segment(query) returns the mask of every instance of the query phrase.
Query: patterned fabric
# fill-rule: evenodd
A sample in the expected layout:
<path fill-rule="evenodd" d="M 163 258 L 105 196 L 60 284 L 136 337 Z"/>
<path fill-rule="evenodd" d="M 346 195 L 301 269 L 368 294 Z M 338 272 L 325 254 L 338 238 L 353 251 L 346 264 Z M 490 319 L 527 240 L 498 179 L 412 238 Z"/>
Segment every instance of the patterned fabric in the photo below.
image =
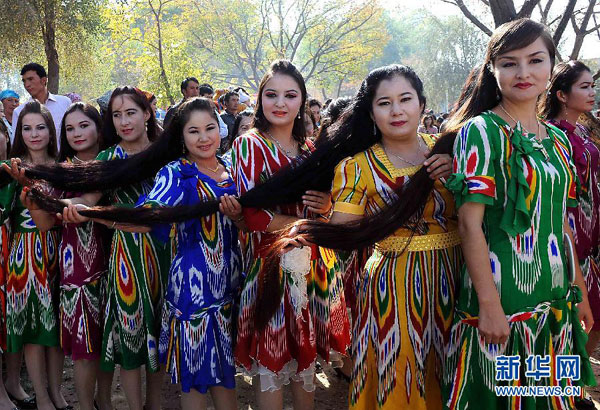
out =
<path fill-rule="evenodd" d="M 6 283 L 8 275 L 8 265 L 10 249 L 10 223 L 7 218 L 0 226 L 0 354 L 6 351 Z"/>
<path fill-rule="evenodd" d="M 586 336 L 578 320 L 575 305 L 579 300 L 579 290 L 569 284 L 563 241 L 563 230 L 567 206 L 575 206 L 576 178 L 572 163 L 571 145 L 563 132 L 546 124 L 548 136 L 540 143 L 530 135 L 526 135 L 519 124 L 513 129 L 499 116 L 489 111 L 469 121 L 461 130 L 455 141 L 453 173 L 448 182 L 458 206 L 470 201 L 485 204 L 483 227 L 487 242 L 492 273 L 511 330 L 508 342 L 504 345 L 486 344 L 477 332 L 478 299 L 465 265 L 461 271 L 459 297 L 449 345 L 444 382 L 446 407 L 450 409 L 469 409 L 475 401 L 484 409 L 564 409 L 573 407 L 573 397 L 497 397 L 494 390 L 495 381 L 494 360 L 497 355 L 521 355 L 521 369 L 526 369 L 525 360 L 529 354 L 556 355 L 581 354 L 581 383 L 593 383 L 593 376 L 585 349 Z M 553 377 L 543 378 L 538 382 L 521 374 L 515 385 L 558 385 Z M 563 386 L 571 381 L 561 380 Z"/>
<path fill-rule="evenodd" d="M 314 364 L 318 352 L 327 362 L 335 357 L 330 352 L 345 353 L 349 344 L 349 323 L 343 293 L 341 276 L 333 251 L 316 247 L 311 248 L 311 269 L 306 278 L 306 290 L 309 302 L 298 316 L 294 311 L 294 305 L 290 295 L 290 272 L 280 272 L 283 282 L 283 297 L 275 314 L 262 332 L 255 331 L 254 318 L 258 274 L 265 262 L 265 252 L 275 237 L 266 230 L 275 213 L 303 218 L 309 218 L 313 216 L 301 203 L 293 203 L 270 209 L 258 209 L 244 208 L 245 223 L 250 231 L 249 245 L 252 255 L 241 295 L 237 343 L 235 352 L 237 361 L 249 371 L 256 371 L 259 364 L 270 374 L 278 374 L 286 379 L 291 373 L 304 377 Z M 243 194 L 272 176 L 283 167 L 291 164 L 292 160 L 283 154 L 274 143 L 256 130 L 235 139 L 232 150 L 232 159 L 235 182 L 239 193 Z M 311 145 L 302 145 L 300 158 L 305 157 L 313 149 Z M 305 388 L 311 390 L 312 376 Z M 280 387 L 279 381 L 272 389 Z"/>
<path fill-rule="evenodd" d="M 99 360 L 102 345 L 103 307 L 105 303 L 105 296 L 108 266 L 108 255 L 111 235 L 109 230 L 103 225 L 89 221 L 81 224 L 67 224 L 62 226 L 62 238 L 59 249 L 59 265 L 61 274 L 60 311 L 61 335 L 60 333 L 61 346 L 65 355 L 71 355 L 73 360 Z M 81 196 L 78 194 L 62 194 L 63 199 Z"/>
<path fill-rule="evenodd" d="M 202 393 L 206 393 L 209 387 L 216 386 L 235 388 L 235 371 L 232 341 L 232 311 L 233 297 L 239 285 L 239 276 L 241 268 L 241 254 L 238 245 L 238 231 L 232 221 L 220 212 L 203 218 L 197 218 L 176 225 L 178 249 L 169 272 L 166 296 L 166 308 L 163 312 L 162 326 L 159 344 L 160 361 L 167 364 L 167 371 L 171 373 L 172 383 L 181 383 L 182 391 L 189 392 L 192 387 Z M 157 174 L 154 187 L 146 198 L 145 205 L 160 206 L 192 205 L 199 202 L 219 198 L 225 194 L 236 195 L 236 189 L 231 177 L 219 183 L 199 171 L 195 163 L 182 158 L 163 167 Z M 170 236 L 171 226 L 155 227 L 155 233 L 165 239 Z"/>
<path fill-rule="evenodd" d="M 101 356 L 101 367 L 107 371 L 114 369 L 114 364 L 120 364 L 123 369 L 131 370 L 146 364 L 146 370 L 158 371 L 158 339 L 164 288 L 163 282 L 170 263 L 170 245 L 165 245 L 156 240 L 149 234 L 132 233 L 116 230 L 113 235 L 111 253 L 109 261 L 109 268 L 103 337 Z M 117 206 L 134 206 L 141 195 L 149 194 L 154 182 L 149 179 L 123 188 L 117 188 L 108 194 L 110 203 Z M 99 153 L 97 159 L 105 161 L 121 158 L 127 158 L 127 154 L 118 144 Z"/>
<path fill-rule="evenodd" d="M 12 225 L 13 233 L 8 261 L 8 277 L 6 283 L 6 295 L 7 299 L 6 310 L 7 352 L 19 352 L 25 344 L 35 344 L 47 346 L 59 346 L 58 307 L 58 272 L 57 255 L 58 233 L 55 229 L 45 232 L 38 231 L 29 212 L 18 199 L 21 187 L 14 181 L 0 191 L 0 209 L 3 219 L 9 217 Z"/>
<path fill-rule="evenodd" d="M 441 243 L 438 249 L 411 251 L 383 250 L 377 243 L 374 252 L 367 261 L 364 271 L 357 281 L 357 314 L 353 324 L 352 355 L 354 359 L 353 375 L 350 387 L 350 408 L 355 409 L 426 409 L 442 408 L 440 382 L 454 306 L 455 275 L 462 261 L 459 246 L 444 247 Z M 336 169 L 333 188 L 334 211 L 355 215 L 374 215 L 397 199 L 397 192 L 420 167 L 395 168 L 379 143 L 367 150 L 341 162 Z M 455 233 L 457 227 L 455 210 L 451 195 L 440 181 L 436 181 L 430 199 L 426 204 L 420 224 L 413 240 L 437 234 Z M 411 230 L 401 228 L 387 239 L 411 237 Z M 431 135 L 419 135 L 430 148 L 435 142 Z"/>
<path fill-rule="evenodd" d="M 600 271 L 599 267 L 600 259 L 599 245 L 600 241 L 600 188 L 599 183 L 600 161 L 600 150 L 592 140 L 589 132 L 581 123 L 574 126 L 565 120 L 549 122 L 565 132 L 573 148 L 573 159 L 581 187 L 578 207 L 568 207 L 568 220 L 575 238 L 575 245 L 580 264 L 586 283 L 589 301 L 595 321 L 593 329 L 600 330 Z"/>

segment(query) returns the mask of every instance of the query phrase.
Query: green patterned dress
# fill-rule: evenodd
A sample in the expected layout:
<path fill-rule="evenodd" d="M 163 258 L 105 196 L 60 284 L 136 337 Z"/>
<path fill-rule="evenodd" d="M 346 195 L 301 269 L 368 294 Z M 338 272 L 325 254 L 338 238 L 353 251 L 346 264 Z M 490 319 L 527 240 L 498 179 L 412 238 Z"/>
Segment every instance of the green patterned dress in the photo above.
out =
<path fill-rule="evenodd" d="M 153 238 L 150 234 L 131 233 L 115 230 L 113 236 L 109 266 L 107 300 L 101 357 L 101 367 L 108 371 L 112 370 L 115 364 L 119 364 L 123 369 L 130 370 L 146 365 L 148 370 L 157 371 L 159 367 L 158 356 L 158 339 L 160 328 L 161 310 L 164 294 L 164 281 L 170 266 L 170 247 Z M 135 206 L 140 196 L 149 194 L 153 186 L 153 180 L 149 179 L 123 188 L 117 188 L 107 194 L 112 205 L 130 207 Z M 126 153 L 118 144 L 99 153 L 97 159 L 105 161 L 128 157 Z"/>
<path fill-rule="evenodd" d="M 556 381 L 554 376 L 536 379 L 525 375 L 527 368 L 526 358 L 531 355 L 581 355 L 581 379 L 573 384 L 587 384 L 594 383 L 585 347 L 586 337 L 577 316 L 576 304 L 581 298 L 580 289 L 570 283 L 563 241 L 563 230 L 567 207 L 576 204 L 576 177 L 572 161 L 572 147 L 563 132 L 550 125 L 546 125 L 548 136 L 540 143 L 534 137 L 523 132 L 519 123 L 514 130 L 500 117 L 489 110 L 469 121 L 456 137 L 453 175 L 449 178 L 447 186 L 454 193 L 457 209 L 468 201 L 485 204 L 483 228 L 489 249 L 489 258 L 494 281 L 510 326 L 510 336 L 506 344 L 486 344 L 478 333 L 477 318 L 479 311 L 477 295 L 464 265 L 461 272 L 456 310 L 451 333 L 444 379 L 445 406 L 450 409 L 561 409 L 573 407 L 573 398 L 563 396 L 527 397 L 523 396 L 497 397 L 494 386 L 564 386 L 572 384 L 568 378 Z M 520 372 L 513 381 L 496 381 L 495 358 L 500 355 L 520 357 Z"/>
<path fill-rule="evenodd" d="M 3 218 L 10 218 L 13 234 L 8 261 L 8 277 L 6 283 L 6 308 L 7 352 L 20 352 L 25 344 L 33 344 L 53 347 L 59 345 L 58 301 L 59 292 L 58 283 L 59 277 L 57 251 L 59 240 L 59 232 L 54 229 L 44 232 L 38 230 L 29 213 L 18 198 L 22 188 L 14 180 L 0 191 L 0 210 Z"/>

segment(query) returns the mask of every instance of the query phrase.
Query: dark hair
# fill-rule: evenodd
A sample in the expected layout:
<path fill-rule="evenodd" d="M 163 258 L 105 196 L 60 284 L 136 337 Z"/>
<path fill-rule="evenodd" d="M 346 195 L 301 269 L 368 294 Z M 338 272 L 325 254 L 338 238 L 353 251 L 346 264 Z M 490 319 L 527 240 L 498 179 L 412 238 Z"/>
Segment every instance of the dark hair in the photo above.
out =
<path fill-rule="evenodd" d="M 306 106 L 305 113 L 311 121 L 313 126 L 313 131 L 316 131 L 317 129 L 317 122 L 315 118 L 314 113 L 309 109 L 311 108 L 307 107 Z"/>
<path fill-rule="evenodd" d="M 573 86 L 585 71 L 592 73 L 588 66 L 579 61 L 559 62 L 554 68 L 550 81 L 550 86 L 548 91 L 542 98 L 540 102 L 539 111 L 540 116 L 548 120 L 556 118 L 559 114 L 563 105 L 559 99 L 557 93 L 561 91 L 566 94 L 570 93 Z"/>
<path fill-rule="evenodd" d="M 340 97 L 330 102 L 322 116 L 321 123 L 316 136 L 315 141 L 318 143 L 319 140 L 326 138 L 328 131 L 332 124 L 336 122 L 339 118 L 344 110 L 351 104 L 352 98 L 348 97 Z"/>
<path fill-rule="evenodd" d="M 22 68 L 20 74 L 23 75 L 27 72 L 30 71 L 35 71 L 40 78 L 42 78 L 47 77 L 47 73 L 44 67 L 37 63 L 32 63 L 34 62 L 26 64 Z"/>
<path fill-rule="evenodd" d="M 239 99 L 239 93 L 235 91 L 229 91 L 224 95 L 223 100 L 225 103 L 226 104 L 228 103 L 230 98 L 234 96 L 237 96 Z"/>
<path fill-rule="evenodd" d="M 214 94 L 214 90 L 212 86 L 209 84 L 205 83 L 201 85 L 200 84 L 199 91 L 200 96 L 202 96 L 206 94 Z"/>
<path fill-rule="evenodd" d="M 6 153 L 7 157 L 10 152 L 10 146 L 11 148 L 10 139 L 10 135 L 8 130 L 4 121 L 0 121 L 0 134 L 3 134 L 5 138 L 6 146 Z"/>
<path fill-rule="evenodd" d="M 309 108 L 315 105 L 319 106 L 319 108 L 322 108 L 322 104 L 321 103 L 318 99 L 314 98 L 310 98 L 308 102 L 308 106 Z"/>
<path fill-rule="evenodd" d="M 56 131 L 54 122 L 51 114 L 47 108 L 37 100 L 27 102 L 19 115 L 15 130 L 15 134 L 12 147 L 10 151 L 9 158 L 22 158 L 28 154 L 28 149 L 24 141 L 22 129 L 24 117 L 29 114 L 40 114 L 43 118 L 49 133 L 49 142 L 47 148 L 48 155 L 52 158 L 56 158 L 57 153 L 56 150 Z"/>
<path fill-rule="evenodd" d="M 78 111 L 82 113 L 93 122 L 96 127 L 98 135 L 98 144 L 100 152 L 108 147 L 104 144 L 101 132 L 102 132 L 102 118 L 96 108 L 89 104 L 81 102 L 74 102 L 67 110 L 64 114 L 61 124 L 60 139 L 61 139 L 60 150 L 58 156 L 58 162 L 66 161 L 67 158 L 71 158 L 76 155 L 76 150 L 72 148 L 68 142 L 66 134 L 66 120 L 68 115 L 74 112 Z"/>
<path fill-rule="evenodd" d="M 556 49 L 551 35 L 545 26 L 530 19 L 522 18 L 501 25 L 493 33 L 488 44 L 485 60 L 476 72 L 472 72 L 470 76 L 474 83 L 467 83 L 463 88 L 464 101 L 454 109 L 445 126 L 445 132 L 455 135 L 468 120 L 496 106 L 502 97 L 496 80 L 493 74 L 492 69 L 497 57 L 502 54 L 529 46 L 540 37 L 547 47 L 552 66 L 554 66 L 556 55 Z"/>
<path fill-rule="evenodd" d="M 194 77 L 188 77 L 183 80 L 181 84 L 181 90 L 182 94 L 184 93 L 188 86 L 190 82 L 194 82 L 198 84 L 199 84 L 199 81 Z"/>
<path fill-rule="evenodd" d="M 157 170 L 169 162 L 177 159 L 185 154 L 183 131 L 193 111 L 205 111 L 218 123 L 214 105 L 210 99 L 199 97 L 195 97 L 187 100 L 178 106 L 173 117 L 159 141 L 143 151 L 124 160 L 115 160 L 95 163 L 105 163 L 116 164 L 120 174 L 124 175 L 135 174 L 135 178 L 129 178 L 130 183 L 147 178 L 148 172 L 144 173 L 144 178 L 141 178 L 138 169 L 155 164 L 152 168 L 152 178 Z M 194 218 L 200 213 L 207 215 L 218 211 L 218 201 L 210 201 L 199 205 L 187 206 L 148 208 L 144 207 L 136 208 L 127 208 L 115 206 L 103 207 L 93 207 L 79 213 L 92 217 L 102 215 L 111 220 L 126 222 L 136 221 L 136 224 L 145 225 L 172 222 L 180 222 Z M 44 209 L 53 212 L 60 212 L 64 204 L 60 201 L 44 194 L 42 190 L 32 188 L 31 195 Z M 85 170 L 87 162 L 79 168 Z M 80 164 L 67 164 L 72 168 Z"/>
<path fill-rule="evenodd" d="M 232 139 L 231 143 L 238 135 L 240 126 L 243 119 L 244 118 L 251 117 L 254 115 L 254 111 L 250 109 L 246 109 L 238 114 L 235 120 L 232 130 Z"/>
<path fill-rule="evenodd" d="M 258 91 L 257 102 L 255 109 L 255 113 L 253 127 L 263 132 L 267 130 L 270 124 L 263 113 L 262 95 L 267 82 L 277 74 L 287 75 L 293 78 L 300 89 L 302 101 L 301 100 L 300 110 L 306 105 L 307 95 L 306 87 L 303 76 L 293 64 L 287 60 L 277 60 L 271 64 L 269 69 L 260 82 Z M 292 133 L 295 140 L 301 144 L 305 143 L 306 133 L 303 119 L 296 116 L 294 122 Z"/>

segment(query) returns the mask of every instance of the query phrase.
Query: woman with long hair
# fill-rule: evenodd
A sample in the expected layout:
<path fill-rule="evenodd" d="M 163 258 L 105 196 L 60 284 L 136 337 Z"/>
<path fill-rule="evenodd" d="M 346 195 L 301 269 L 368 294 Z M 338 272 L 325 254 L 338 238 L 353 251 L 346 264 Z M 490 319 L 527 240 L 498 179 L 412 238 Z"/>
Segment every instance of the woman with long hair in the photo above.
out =
<path fill-rule="evenodd" d="M 22 187 L 14 181 L 2 189 L 0 196 L 0 206 L 3 214 L 10 218 L 13 233 L 8 260 L 8 275 L 6 283 L 7 310 L 6 317 L 7 341 L 7 352 L 14 353 L 24 351 L 28 372 L 36 394 L 37 409 L 51 410 L 68 406 L 61 392 L 62 369 L 64 356 L 59 346 L 58 303 L 58 267 L 57 263 L 58 231 L 39 232 L 32 220 L 30 214 L 19 199 Z M 10 156 L 32 164 L 49 164 L 54 162 L 56 157 L 56 145 L 55 128 L 51 115 L 47 109 L 36 100 L 26 104 L 19 116 L 16 126 L 15 137 Z"/>
<path fill-rule="evenodd" d="M 158 343 L 161 309 L 164 292 L 164 281 L 170 260 L 170 247 L 155 240 L 147 233 L 126 232 L 127 227 L 104 221 L 110 228 L 114 229 L 109 265 L 107 296 L 101 356 L 101 370 L 112 371 L 116 363 L 121 366 L 120 377 L 130 409 L 135 410 L 143 409 L 140 367 L 146 366 L 146 408 L 156 410 L 160 408 L 162 374 L 159 370 Z M 120 87 L 113 91 L 104 120 L 103 137 L 110 148 L 99 153 L 96 159 L 103 162 L 118 161 L 145 150 L 157 139 L 156 123 L 147 99 L 139 90 L 131 87 Z M 111 204 L 121 207 L 133 207 L 141 196 L 149 193 L 153 185 L 153 178 L 136 178 L 134 183 L 114 188 L 105 194 Z M 70 223 L 81 223 L 89 220 L 78 214 L 77 209 L 96 205 L 104 194 L 92 192 L 77 198 L 63 200 L 70 205 L 64 213 L 64 221 Z M 75 169 L 87 169 L 85 164 L 68 164 Z M 82 171 L 83 177 L 93 181 L 93 176 Z M 99 189 L 97 185 L 83 190 Z"/>
<path fill-rule="evenodd" d="M 528 19 L 520 19 L 498 27 L 489 41 L 485 60 L 470 94 L 452 116 L 446 129 L 448 133 L 458 132 L 455 143 L 453 173 L 447 185 L 454 194 L 458 211 L 459 229 L 465 261 L 460 277 L 457 304 L 450 340 L 444 378 L 446 407 L 450 409 L 464 409 L 476 402 L 480 408 L 495 409 L 517 406 L 531 408 L 573 408 L 573 398 L 565 396 L 543 397 L 497 396 L 495 386 L 565 386 L 571 384 L 589 384 L 594 382 L 585 347 L 586 336 L 579 319 L 590 331 L 593 322 L 584 281 L 574 251 L 564 251 L 573 237 L 566 217 L 567 206 L 576 206 L 576 181 L 571 144 L 562 131 L 539 120 L 536 110 L 538 97 L 545 92 L 555 59 L 555 47 L 551 36 L 543 25 Z M 529 378 L 532 360 L 527 357 L 534 354 L 543 356 L 576 355 L 581 357 L 581 380 L 557 380 L 553 377 Z M 510 374 L 496 373 L 496 360 L 515 355 L 521 371 Z"/>
<path fill-rule="evenodd" d="M 416 133 L 426 102 L 422 82 L 413 70 L 405 66 L 392 65 L 373 70 L 363 82 L 357 95 L 327 137 L 336 140 L 347 134 L 350 141 L 366 140 L 369 145 L 364 151 L 342 161 L 337 167 L 333 184 L 334 212 L 329 224 L 301 221 L 293 230 L 300 234 L 296 240 L 283 245 L 313 243 L 349 250 L 374 243 L 376 248 L 365 264 L 364 272 L 357 278 L 357 312 L 353 329 L 352 352 L 354 366 L 350 388 L 350 407 L 354 409 L 393 408 L 441 408 L 441 378 L 454 307 L 455 277 L 462 263 L 455 210 L 451 194 L 444 187 L 442 177 L 450 174 L 450 159 L 448 155 L 429 156 L 436 139 L 432 135 Z M 432 186 L 425 196 L 419 196 L 412 181 L 417 173 L 431 182 L 421 181 L 421 185 Z M 397 211 L 397 203 L 409 204 L 410 200 L 418 201 L 414 208 Z M 389 224 L 394 231 L 381 235 L 377 232 Z M 405 193 L 407 188 L 413 190 L 414 198 Z"/>
<path fill-rule="evenodd" d="M 61 346 L 65 355 L 71 355 L 74 364 L 75 386 L 80 408 L 84 410 L 93 410 L 95 388 L 98 381 L 97 406 L 102 410 L 112 408 L 111 403 L 112 372 L 101 372 L 98 367 L 102 342 L 102 325 L 104 301 L 104 291 L 106 286 L 110 240 L 109 230 L 102 225 L 89 221 L 81 224 L 63 224 L 61 231 L 61 240 L 59 248 L 60 288 L 60 309 L 59 313 Z M 57 160 L 70 163 L 93 160 L 104 147 L 100 134 L 102 120 L 97 110 L 89 104 L 78 102 L 71 105 L 64 114 L 61 126 L 61 148 Z M 28 209 L 39 231 L 46 231 L 54 228 L 56 220 L 53 214 L 41 210 L 33 201 L 22 195 L 22 202 Z M 59 196 L 67 198 L 80 196 L 77 194 L 64 193 Z"/>
<path fill-rule="evenodd" d="M 433 115 L 424 115 L 422 118 L 421 123 L 418 129 L 418 132 L 432 134 L 437 134 L 439 130 L 439 129 L 436 125 L 436 117 Z"/>
<path fill-rule="evenodd" d="M 578 121 L 581 116 L 592 111 L 595 105 L 595 83 L 590 69 L 581 61 L 571 61 L 557 64 L 554 68 L 548 92 L 544 95 L 539 108 L 541 116 L 566 134 L 573 148 L 573 160 L 581 187 L 578 207 L 568 207 L 568 221 L 575 238 L 575 247 L 587 288 L 589 302 L 594 318 L 594 325 L 590 332 L 586 348 L 588 355 L 593 353 L 600 338 L 600 191 L 599 183 L 600 150 L 591 138 L 590 131 Z M 594 406 L 590 399 L 584 399 L 588 406 Z"/>
<path fill-rule="evenodd" d="M 314 374 L 317 353 L 327 361 L 333 361 L 346 352 L 349 342 L 349 325 L 335 258 L 332 251 L 317 247 L 308 248 L 311 269 L 306 276 L 296 278 L 280 268 L 279 261 L 268 260 L 266 251 L 276 237 L 275 232 L 300 218 L 313 218 L 326 217 L 331 207 L 330 193 L 308 190 L 298 202 L 291 198 L 280 206 L 259 208 L 245 207 L 243 212 L 246 225 L 250 233 L 251 248 L 253 252 L 241 294 L 236 351 L 236 359 L 253 375 L 259 409 L 281 409 L 283 405 L 282 387 L 291 381 L 295 408 L 312 408 L 314 404 Z M 260 83 L 253 130 L 237 138 L 233 145 L 232 162 L 238 193 L 242 196 L 286 167 L 294 167 L 310 154 L 313 147 L 306 139 L 303 116 L 306 99 L 306 89 L 302 76 L 289 61 L 275 61 Z M 265 278 L 263 273 L 269 263 L 276 265 L 277 277 Z"/>

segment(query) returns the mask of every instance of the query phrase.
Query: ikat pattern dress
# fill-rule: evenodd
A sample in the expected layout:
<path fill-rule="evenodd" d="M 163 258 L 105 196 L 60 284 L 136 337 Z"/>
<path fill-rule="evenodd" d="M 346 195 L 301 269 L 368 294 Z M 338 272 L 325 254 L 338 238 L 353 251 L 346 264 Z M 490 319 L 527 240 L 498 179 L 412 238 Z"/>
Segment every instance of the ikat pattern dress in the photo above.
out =
<path fill-rule="evenodd" d="M 38 230 L 29 213 L 18 198 L 22 188 L 14 181 L 0 191 L 0 208 L 3 218 L 10 217 L 13 233 L 8 261 L 8 277 L 6 283 L 6 306 L 7 352 L 20 352 L 25 344 L 34 344 L 52 347 L 59 345 L 59 324 L 58 320 L 59 276 L 57 251 L 60 233 L 55 229 L 44 232 Z"/>
<path fill-rule="evenodd" d="M 587 129 L 581 123 L 574 126 L 565 120 L 549 122 L 561 129 L 567 136 L 573 148 L 573 159 L 581 186 L 579 198 L 579 207 L 568 207 L 568 220 L 575 238 L 575 245 L 582 272 L 586 281 L 589 301 L 595 322 L 592 330 L 600 330 L 600 199 L 599 175 L 600 171 L 600 151 L 597 145 L 593 142 Z"/>
<path fill-rule="evenodd" d="M 114 369 L 114 364 L 119 364 L 123 369 L 131 370 L 146 364 L 148 370 L 157 371 L 159 367 L 158 354 L 158 342 L 164 290 L 164 281 L 170 265 L 170 246 L 154 239 L 150 233 L 132 233 L 116 230 L 113 234 L 109 264 L 106 307 L 101 356 L 101 367 L 108 371 Z M 118 188 L 108 193 L 110 203 L 117 206 L 135 206 L 140 196 L 148 194 L 153 186 L 152 178 L 123 188 Z M 97 160 L 108 161 L 120 158 L 127 158 L 127 154 L 119 144 L 99 153 Z"/>
<path fill-rule="evenodd" d="M 237 343 L 235 351 L 235 358 L 249 373 L 261 375 L 261 387 L 263 391 L 279 389 L 291 379 L 303 382 L 305 390 L 314 391 L 314 367 L 317 353 L 327 361 L 337 360 L 340 354 L 344 354 L 350 344 L 349 321 L 346 311 L 341 274 L 333 251 L 315 246 L 311 250 L 311 264 L 310 273 L 306 275 L 307 306 L 300 309 L 294 304 L 290 293 L 293 280 L 287 270 L 280 273 L 283 280 L 283 296 L 278 309 L 265 328 L 260 332 L 254 328 L 255 306 L 258 288 L 258 275 L 265 262 L 266 250 L 275 237 L 266 230 L 275 213 L 309 219 L 314 216 L 300 203 L 294 203 L 271 209 L 261 209 L 243 208 L 245 223 L 250 231 L 249 248 L 252 252 L 241 293 Z M 232 159 L 234 178 L 239 194 L 244 193 L 271 177 L 281 169 L 293 163 L 272 141 L 255 129 L 234 140 L 232 151 Z M 312 151 L 312 145 L 301 146 L 300 160 Z"/>
<path fill-rule="evenodd" d="M 414 236 L 410 229 L 400 228 L 393 235 L 377 243 L 357 282 L 357 316 L 353 318 L 352 356 L 354 361 L 349 401 L 351 409 L 442 409 L 441 387 L 442 369 L 446 358 L 445 351 L 452 323 L 455 295 L 455 279 L 462 262 L 454 203 L 451 194 L 438 179 L 426 205 Z M 343 161 L 337 166 L 333 185 L 334 211 L 359 216 L 376 214 L 389 205 L 398 197 L 397 192 L 420 167 L 395 168 L 379 143 L 369 149 Z M 430 148 L 436 142 L 431 135 L 418 134 Z"/>
<path fill-rule="evenodd" d="M 565 217 L 568 206 L 576 206 L 576 176 L 573 165 L 571 145 L 563 132 L 552 126 L 546 125 L 548 137 L 539 142 L 533 135 L 526 134 L 518 123 L 513 130 L 498 114 L 488 111 L 472 119 L 462 128 L 455 141 L 453 173 L 446 185 L 454 194 L 458 208 L 468 201 L 485 204 L 483 227 L 487 242 L 492 275 L 511 329 L 508 342 L 502 345 L 485 343 L 477 330 L 478 299 L 465 265 L 461 270 L 457 305 L 449 343 L 444 382 L 445 408 L 452 409 L 483 408 L 488 409 L 568 409 L 574 406 L 572 397 L 497 397 L 494 390 L 495 385 L 564 385 L 572 383 L 567 379 L 557 382 L 552 376 L 536 382 L 534 378 L 525 376 L 526 358 L 533 354 L 556 356 L 575 354 L 581 357 L 581 384 L 595 384 L 585 348 L 587 338 L 578 319 L 576 305 L 582 298 L 579 288 L 571 285 L 563 239 Z M 520 355 L 521 371 L 513 382 L 496 381 L 495 358 L 499 355 Z"/>
<path fill-rule="evenodd" d="M 7 347 L 6 342 L 6 283 L 8 276 L 8 264 L 10 251 L 11 229 L 10 219 L 6 213 L 2 212 L 0 215 L 0 353 L 5 352 Z"/>
<path fill-rule="evenodd" d="M 101 351 L 103 326 L 111 232 L 108 228 L 101 224 L 91 221 L 78 224 L 63 224 L 61 232 L 62 237 L 59 248 L 59 264 L 61 276 L 60 287 L 60 334 L 61 346 L 65 354 L 71 356 L 73 360 L 99 360 Z M 80 195 L 66 193 L 61 197 L 66 198 L 78 197 Z"/>
<path fill-rule="evenodd" d="M 177 253 L 170 267 L 159 345 L 160 363 L 165 363 L 173 383 L 180 383 L 183 391 L 188 393 L 192 387 L 201 393 L 206 393 L 209 387 L 222 386 L 231 389 L 235 388 L 235 369 L 232 339 L 232 328 L 234 296 L 237 292 L 242 261 L 238 240 L 238 230 L 229 218 L 219 212 L 202 218 L 197 218 L 175 225 L 177 240 Z M 236 195 L 235 185 L 230 177 L 221 182 L 217 182 L 199 171 L 195 163 L 182 158 L 163 167 L 157 174 L 154 187 L 145 200 L 145 206 L 165 206 L 192 205 L 202 201 L 214 200 L 226 194 Z M 167 242 L 171 233 L 171 225 L 154 228 L 153 233 Z"/>

